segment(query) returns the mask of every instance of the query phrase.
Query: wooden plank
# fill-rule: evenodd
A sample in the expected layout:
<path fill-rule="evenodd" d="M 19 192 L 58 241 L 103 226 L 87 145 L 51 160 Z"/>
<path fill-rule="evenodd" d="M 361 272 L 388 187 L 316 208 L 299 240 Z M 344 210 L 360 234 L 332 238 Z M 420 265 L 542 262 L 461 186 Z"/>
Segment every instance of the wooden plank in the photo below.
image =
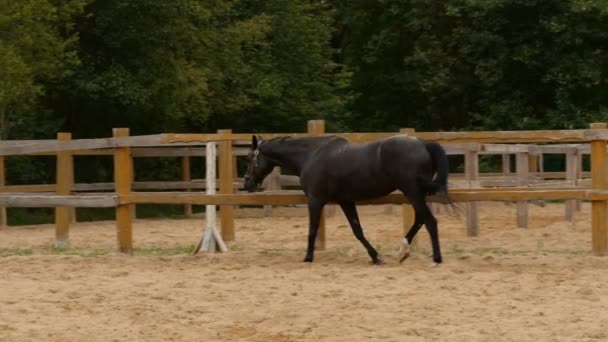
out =
<path fill-rule="evenodd" d="M 138 181 L 132 183 L 132 190 L 179 190 L 183 189 L 202 190 L 206 189 L 205 179 L 194 179 L 189 182 L 175 181 Z M 514 187 L 519 186 L 519 181 L 515 176 L 502 179 L 498 177 L 484 177 L 485 174 L 480 174 L 479 180 L 475 182 L 471 182 L 458 178 L 464 178 L 463 174 L 450 175 L 450 186 L 459 187 L 468 187 L 469 183 L 475 185 L 474 187 Z M 0 187 L 0 193 L 4 192 L 9 193 L 29 192 L 33 193 L 52 192 L 56 191 L 56 184 L 41 184 L 39 185 L 11 185 Z M 111 191 L 115 190 L 115 183 L 111 182 L 103 182 L 99 183 L 75 183 L 71 191 L 78 192 L 105 191 Z M 573 185 L 571 181 L 558 181 L 554 182 L 549 180 L 545 181 L 538 180 L 534 174 L 530 174 L 528 182 L 531 186 L 555 186 L 564 187 Z M 280 182 L 281 186 L 300 186 L 299 177 L 290 175 L 280 175 Z M 565 178 L 565 172 L 559 173 L 551 173 L 547 179 L 561 179 Z M 242 178 L 237 178 L 233 183 L 233 188 L 237 189 L 242 187 Z M 590 179 L 577 179 L 581 186 L 590 186 Z"/>
<path fill-rule="evenodd" d="M 148 157 L 205 157 L 205 147 L 140 147 L 138 148 L 133 148 L 132 153 L 133 157 L 141 158 Z"/>
<path fill-rule="evenodd" d="M 118 196 L 114 194 L 107 194 L 103 195 L 99 194 L 91 195 L 78 195 L 60 196 L 52 194 L 12 193 L 0 193 L 0 206 L 9 207 L 43 208 L 62 207 L 86 207 L 97 208 L 114 207 L 119 204 Z"/>
<path fill-rule="evenodd" d="M 466 203 L 466 214 L 467 236 L 478 236 L 479 230 L 478 203 L 474 202 Z M 466 177 L 469 182 L 474 182 L 478 180 L 479 174 L 479 166 L 478 155 L 476 151 L 471 151 L 466 153 L 465 158 L 465 171 Z"/>
<path fill-rule="evenodd" d="M 54 152 L 95 149 L 124 147 L 129 146 L 133 147 L 138 146 L 154 146 L 161 145 L 161 139 L 162 135 L 149 135 L 130 137 L 98 138 L 99 139 L 78 139 L 64 142 L 52 141 L 13 146 L 0 147 L 0 154 L 9 155 L 31 154 L 45 152 Z"/>
<path fill-rule="evenodd" d="M 189 189 L 204 190 L 206 187 L 204 179 L 197 179 L 186 182 L 180 181 L 160 181 L 132 182 L 132 189 L 139 190 L 170 190 Z M 12 193 L 15 192 L 56 192 L 56 184 L 41 184 L 39 185 L 11 185 L 0 188 L 0 192 Z M 73 185 L 72 190 L 76 192 L 99 191 L 111 191 L 115 190 L 115 183 L 111 182 L 103 182 L 99 183 L 77 183 Z M 239 178 L 233 184 L 234 189 L 240 187 L 242 183 Z"/>
<path fill-rule="evenodd" d="M 119 198 L 121 204 L 144 203 L 169 204 L 181 204 L 188 203 L 205 205 L 209 204 L 222 205 L 260 205 L 269 204 L 278 205 L 307 204 L 307 200 L 302 191 L 288 191 L 284 190 L 279 192 L 268 192 L 225 194 L 208 195 L 199 193 L 169 192 L 134 192 L 129 195 L 124 195 Z M 519 201 L 523 200 L 578 199 L 608 200 L 608 191 L 598 191 L 586 189 L 559 188 L 553 189 L 539 189 L 522 188 L 518 189 L 454 189 L 450 191 L 450 198 L 456 202 L 481 201 Z M 357 203 L 363 205 L 382 204 L 400 204 L 409 203 L 405 197 L 398 191 L 387 196 L 371 200 L 360 201 Z M 429 196 L 428 201 L 443 203 L 446 201 L 441 197 Z"/>
<path fill-rule="evenodd" d="M 577 151 L 581 148 L 589 144 L 562 144 L 558 145 L 536 145 L 530 146 L 530 152 L 537 154 L 565 154 L 573 151 Z"/>
<path fill-rule="evenodd" d="M 142 147 L 132 148 L 132 153 L 133 157 L 141 158 L 148 157 L 165 157 L 204 156 L 205 152 L 203 147 L 194 147 L 187 146 L 183 147 Z M 71 151 L 74 156 L 94 156 L 103 155 L 112 156 L 115 151 L 111 148 L 104 149 L 74 150 Z M 248 148 L 237 147 L 233 149 L 234 156 L 246 156 L 248 153 Z M 28 155 L 35 156 L 47 156 L 56 155 L 56 152 L 40 152 L 38 153 L 28 153 Z M 201 145 L 197 143 L 191 143 L 194 144 Z"/>
<path fill-rule="evenodd" d="M 12 193 L 25 192 L 56 192 L 56 184 L 40 184 L 38 185 L 10 185 L 0 188 L 0 192 Z"/>
<path fill-rule="evenodd" d="M 608 205 L 606 200 L 594 200 L 592 203 L 592 251 L 594 255 L 606 255 L 608 251 L 608 217 L 607 215 Z M 606 140 L 596 140 L 591 142 L 591 162 L 592 184 L 592 189 L 603 190 L 608 189 L 608 182 L 605 175 L 608 171 L 606 154 L 607 152 Z M 590 128 L 595 129 L 602 130 L 607 127 L 606 123 L 595 123 L 590 125 Z"/>
<path fill-rule="evenodd" d="M 233 134 L 175 134 L 168 133 L 164 134 L 129 137 L 92 139 L 79 139 L 61 143 L 47 140 L 33 141 L 15 141 L 0 144 L 0 155 L 7 155 L 30 154 L 65 151 L 79 151 L 121 147 L 150 147 L 171 144 L 171 146 L 197 146 L 208 141 L 234 141 L 250 140 L 251 134 L 247 133 Z M 421 139 L 434 140 L 443 143 L 535 143 L 548 142 L 587 142 L 593 139 L 608 139 L 608 129 L 593 129 L 591 130 L 549 130 L 527 131 L 486 131 L 464 132 L 419 132 L 415 135 Z M 362 133 L 337 133 L 332 135 L 340 136 L 354 142 L 368 142 L 391 137 L 395 133 Z M 263 133 L 266 139 L 281 136 L 303 137 L 312 135 L 307 133 Z"/>
<path fill-rule="evenodd" d="M 71 152 L 73 156 L 113 156 L 114 154 L 114 149 L 110 148 L 111 149 L 99 149 L 77 150 L 72 150 Z M 57 152 L 48 152 L 45 154 L 54 154 Z M 29 154 L 32 155 L 40 155 L 38 154 Z"/>
<path fill-rule="evenodd" d="M 8 147 L 21 146 L 38 144 L 45 143 L 54 143 L 57 141 L 52 139 L 42 140 L 27 140 L 23 139 L 25 140 L 0 140 L 0 147 Z"/>
<path fill-rule="evenodd" d="M 447 144 L 441 144 L 447 155 L 462 155 L 469 151 L 481 151 L 481 144 L 473 143 L 451 143 Z M 401 134 L 406 134 L 410 135 L 415 136 L 415 129 L 411 128 L 403 128 L 398 132 Z"/>
<path fill-rule="evenodd" d="M 130 147 L 120 147 L 115 149 L 114 160 L 114 178 L 116 185 L 116 191 L 119 196 L 129 195 L 131 192 L 131 185 L 133 181 L 133 162 Z M 117 232 L 118 244 L 118 248 L 119 252 L 132 255 L 133 251 L 133 240 L 132 223 L 134 211 L 134 204 L 121 204 L 116 207 Z M 129 128 L 114 128 L 113 133 L 114 137 L 127 137 L 129 134 Z"/>
<path fill-rule="evenodd" d="M 72 156 L 69 151 L 62 151 L 57 154 L 56 167 L 56 194 L 60 196 L 65 196 L 69 195 L 73 185 L 73 170 Z M 60 248 L 68 247 L 69 243 L 69 228 L 71 217 L 70 208 L 66 207 L 57 207 L 55 210 L 55 239 L 54 246 Z M 56 138 L 60 141 L 67 141 L 71 140 L 71 133 L 58 133 Z"/>
<path fill-rule="evenodd" d="M 0 155 L 0 192 L 2 192 L 5 185 L 5 180 L 6 176 L 5 171 L 5 157 Z M 0 229 L 1 227 L 5 227 L 9 224 L 8 223 L 7 211 L 5 207 L 0 207 Z"/>
<path fill-rule="evenodd" d="M 608 130 L 539 130 L 535 131 L 484 131 L 462 132 L 417 132 L 416 137 L 427 140 L 433 140 L 442 143 L 530 143 L 553 142 L 587 142 L 593 139 L 608 139 Z M 250 141 L 251 137 L 250 133 L 243 133 L 239 134 L 224 135 L 200 134 L 164 134 L 161 140 L 165 143 L 174 143 L 179 142 L 184 143 L 214 141 L 220 141 L 228 139 L 238 141 Z M 358 133 L 341 133 L 323 134 L 340 136 L 354 142 L 363 142 L 379 140 L 393 136 L 395 133 L 377 133 L 362 132 Z M 267 139 L 284 136 L 301 137 L 311 136 L 310 134 L 302 133 L 259 133 Z"/>
<path fill-rule="evenodd" d="M 427 140 L 432 140 L 445 143 L 452 142 L 466 142 L 489 143 L 530 143 L 553 142 L 585 142 L 593 138 L 608 137 L 608 132 L 593 132 L 589 130 L 540 130 L 536 131 L 487 131 L 465 132 L 423 132 L 415 134 L 418 137 Z"/>
<path fill-rule="evenodd" d="M 566 172 L 560 171 L 554 172 L 550 172 L 528 172 L 530 180 L 549 179 L 566 179 Z M 504 179 L 510 179 L 510 177 L 517 177 L 513 174 L 509 174 L 511 175 L 505 178 L 502 173 L 486 172 L 488 173 L 479 173 L 479 180 L 499 180 L 504 177 Z M 449 176 L 450 180 L 454 180 L 465 179 L 465 173 L 450 173 Z M 586 178 L 590 177 L 590 172 L 585 172 L 581 175 Z"/>
<path fill-rule="evenodd" d="M 524 186 L 528 184 L 529 170 L 529 159 L 527 153 L 517 153 L 516 156 L 516 170 L 520 186 Z M 528 201 L 518 201 L 517 206 L 517 226 L 521 228 L 528 228 Z"/>
<path fill-rule="evenodd" d="M 174 134 L 168 133 L 166 134 L 150 135 L 130 137 L 91 139 L 79 139 L 68 142 L 61 142 L 44 140 L 32 142 L 20 142 L 14 141 L 10 144 L 0 144 L 0 155 L 12 155 L 67 151 L 78 151 L 122 147 L 143 147 L 162 146 L 168 144 L 175 146 L 196 146 L 208 141 L 250 140 L 251 134 L 246 133 L 234 134 Z M 592 130 L 558 130 L 520 131 L 487 131 L 465 132 L 419 132 L 415 135 L 421 139 L 434 140 L 443 143 L 534 143 L 547 142 L 587 142 L 593 139 L 608 139 L 608 130 L 602 129 Z M 363 133 L 339 133 L 331 135 L 341 136 L 353 142 L 368 142 L 391 137 L 395 133 Z M 305 133 L 298 134 L 292 133 L 273 133 L 264 135 L 266 139 L 281 136 L 303 137 L 312 135 Z"/>
<path fill-rule="evenodd" d="M 170 143 L 166 137 L 173 134 L 159 134 L 155 135 L 147 135 L 127 137 L 100 138 L 92 139 L 77 139 L 66 142 L 60 142 L 53 140 L 42 140 L 31 143 L 16 143 L 9 145 L 0 145 L 0 155 L 11 155 L 36 154 L 49 152 L 72 151 L 78 151 L 95 150 L 122 147 L 148 147 L 171 146 L 175 147 L 180 146 L 199 146 L 203 144 L 197 141 L 191 142 L 177 142 Z M 209 134 L 208 137 L 222 137 L 215 134 Z M 92 153 L 102 153 L 99 150 Z M 207 139 L 211 141 L 217 139 Z"/>
<path fill-rule="evenodd" d="M 515 144 L 517 145 L 503 144 L 482 144 L 480 154 L 508 154 L 521 153 L 525 153 L 529 152 L 530 145 Z"/>
<path fill-rule="evenodd" d="M 182 157 L 181 158 L 181 178 L 182 182 L 190 182 L 191 180 L 191 172 L 190 157 L 186 156 Z M 192 205 L 190 204 L 185 204 L 184 207 L 184 215 L 188 217 L 192 216 Z M 186 187 L 185 191 L 189 192 L 191 189 Z"/>
<path fill-rule="evenodd" d="M 232 131 L 228 129 L 223 130 L 218 130 L 218 135 L 226 136 L 228 139 L 219 143 L 218 164 L 219 162 L 219 189 L 221 194 L 231 194 L 234 192 L 233 185 L 233 175 L 232 146 L 231 137 Z M 222 205 L 220 208 L 221 234 L 225 242 L 226 241 L 234 241 L 235 237 L 234 220 L 234 210 L 232 205 Z"/>
<path fill-rule="evenodd" d="M 321 217 L 318 229 L 317 238 L 315 244 L 315 250 L 324 250 L 326 247 L 326 220 L 325 218 L 327 211 L 328 204 L 321 212 Z M 309 120 L 307 123 L 307 132 L 312 136 L 316 136 L 325 134 L 325 120 Z M 333 210 L 335 211 L 335 207 Z"/>

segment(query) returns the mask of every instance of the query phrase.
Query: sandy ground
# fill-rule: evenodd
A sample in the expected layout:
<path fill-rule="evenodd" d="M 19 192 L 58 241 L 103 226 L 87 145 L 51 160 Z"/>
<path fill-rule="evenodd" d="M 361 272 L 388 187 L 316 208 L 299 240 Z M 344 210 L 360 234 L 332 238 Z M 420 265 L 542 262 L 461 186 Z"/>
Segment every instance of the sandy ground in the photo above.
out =
<path fill-rule="evenodd" d="M 535 341 L 607 341 L 608 334 L 608 258 L 590 256 L 590 228 L 589 207 L 584 205 L 574 224 L 563 222 L 563 205 L 530 206 L 530 229 L 515 228 L 515 206 L 498 203 L 483 203 L 480 215 L 480 237 L 466 237 L 462 218 L 440 213 L 439 220 L 444 264 L 432 269 L 427 231 L 422 230 L 414 255 L 403 264 L 397 264 L 395 255 L 402 235 L 397 207 L 388 215 L 381 206 L 361 208 L 361 219 L 368 237 L 384 256 L 386 265 L 369 266 L 367 253 L 351 233 L 341 213 L 328 219 L 328 249 L 317 252 L 314 264 L 303 263 L 308 220 L 302 208 L 281 208 L 270 218 L 262 218 L 260 210 L 240 211 L 236 241 L 229 244 L 231 250 L 228 254 L 170 255 L 198 242 L 203 225 L 201 218 L 178 220 L 137 220 L 134 228 L 135 246 L 139 248 L 133 258 L 113 253 L 116 246 L 114 222 L 79 223 L 71 228 L 71 249 L 63 252 L 49 251 L 55 233 L 50 225 L 0 229 L 0 341 Z"/>

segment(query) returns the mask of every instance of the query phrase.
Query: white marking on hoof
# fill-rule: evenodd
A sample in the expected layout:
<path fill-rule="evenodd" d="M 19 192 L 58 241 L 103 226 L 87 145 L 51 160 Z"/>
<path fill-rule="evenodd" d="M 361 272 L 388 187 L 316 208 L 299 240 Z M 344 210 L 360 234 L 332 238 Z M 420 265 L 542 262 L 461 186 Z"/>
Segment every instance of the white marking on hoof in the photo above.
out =
<path fill-rule="evenodd" d="M 429 268 L 435 268 L 440 266 L 440 263 L 437 263 L 436 262 L 432 263 L 430 266 L 429 264 Z"/>
<path fill-rule="evenodd" d="M 402 244 L 399 251 L 399 262 L 402 263 L 403 261 L 409 257 L 411 249 L 410 245 L 407 239 L 405 237 L 402 242 Z"/>

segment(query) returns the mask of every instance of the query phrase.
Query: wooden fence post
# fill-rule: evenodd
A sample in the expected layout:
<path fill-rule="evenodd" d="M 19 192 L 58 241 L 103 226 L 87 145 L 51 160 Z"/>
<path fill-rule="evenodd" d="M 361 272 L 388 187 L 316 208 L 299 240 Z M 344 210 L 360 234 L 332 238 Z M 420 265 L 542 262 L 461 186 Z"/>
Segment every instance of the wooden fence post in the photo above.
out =
<path fill-rule="evenodd" d="M 237 185 L 236 182 L 237 181 L 239 177 L 238 170 L 238 156 L 233 154 L 232 158 L 233 178 L 234 182 L 233 185 L 234 191 L 239 191 L 242 186 L 244 185 Z M 235 205 L 234 207 L 233 205 L 233 214 L 235 217 L 238 216 L 238 213 L 241 207 L 239 205 Z M 234 148 L 233 151 L 234 153 Z"/>
<path fill-rule="evenodd" d="M 578 184 L 578 180 L 582 180 L 583 179 L 584 171 L 584 164 L 583 151 L 584 147 L 582 146 L 578 146 L 577 149 L 577 169 L 578 169 L 576 177 L 577 181 L 577 186 Z M 576 211 L 581 211 L 582 207 L 582 200 L 578 199 L 577 201 L 576 199 Z"/>
<path fill-rule="evenodd" d="M 331 214 L 331 210 L 335 211 L 335 205 L 325 205 L 326 209 L 321 212 L 319 226 L 316 243 L 315 244 L 315 249 L 320 250 L 324 250 L 326 247 L 326 223 L 325 214 L 328 210 Z M 321 135 L 325 133 L 325 120 L 309 120 L 307 124 L 307 130 L 309 134 L 317 135 Z"/>
<path fill-rule="evenodd" d="M 479 159 L 477 150 L 470 150 L 465 152 L 465 175 L 469 188 L 472 188 L 473 186 L 479 178 Z M 478 236 L 479 232 L 478 202 L 466 202 L 466 213 L 467 236 Z"/>
<path fill-rule="evenodd" d="M 131 193 L 133 178 L 133 161 L 130 147 L 116 147 L 114 154 L 114 177 L 116 193 L 120 196 L 127 195 Z M 134 211 L 134 207 L 131 203 L 124 205 L 117 205 L 116 210 L 118 249 L 120 252 L 132 255 L 133 251 L 133 242 L 132 223 Z M 129 128 L 113 128 L 113 137 L 129 137 Z"/>
<path fill-rule="evenodd" d="M 228 140 L 219 142 L 219 186 L 220 194 L 232 194 L 234 190 L 233 181 L 233 157 L 232 140 Z M 221 235 L 224 241 L 235 241 L 234 216 L 234 208 L 230 205 L 220 205 Z M 230 135 L 233 131 L 230 129 L 217 130 L 217 134 L 223 134 Z"/>
<path fill-rule="evenodd" d="M 281 190 L 280 177 L 281 173 L 281 169 L 277 165 L 273 170 L 266 178 L 264 181 L 265 185 L 264 187 L 265 191 L 274 191 Z M 264 216 L 267 217 L 271 216 L 273 207 L 273 206 L 269 204 L 264 206 Z"/>
<path fill-rule="evenodd" d="M 69 195 L 73 187 L 73 172 L 72 155 L 70 151 L 57 152 L 56 165 L 56 195 Z M 71 219 L 71 207 L 55 207 L 55 239 L 54 246 L 58 248 L 65 248 L 69 246 L 69 227 Z M 71 133 L 57 133 L 57 140 L 62 141 L 67 141 L 71 140 Z"/>
<path fill-rule="evenodd" d="M 592 203 L 592 251 L 594 255 L 606 255 L 608 250 L 608 225 L 607 218 L 608 202 L 603 200 L 594 200 Z M 592 187 L 595 190 L 604 190 L 608 189 L 608 183 L 606 179 L 606 172 L 608 171 L 606 155 L 607 149 L 605 140 L 593 140 L 591 143 L 591 165 Z M 589 125 L 591 129 L 605 129 L 608 127 L 606 123 L 593 123 Z"/>
<path fill-rule="evenodd" d="M 524 186 L 528 184 L 529 168 L 529 159 L 527 153 L 516 153 L 516 169 L 518 181 L 518 186 Z M 528 228 L 528 201 L 517 201 L 517 226 L 520 228 Z"/>
<path fill-rule="evenodd" d="M 503 176 L 505 176 L 511 173 L 511 158 L 510 154 L 503 154 L 501 155 L 502 161 L 502 172 Z"/>
<path fill-rule="evenodd" d="M 566 154 L 566 180 L 572 182 L 572 186 L 576 187 L 577 183 L 578 165 L 580 164 L 578 160 L 578 148 L 569 148 Z M 571 223 L 575 222 L 574 221 L 574 213 L 576 209 L 576 200 L 567 200 L 565 204 L 565 219 Z"/>
<path fill-rule="evenodd" d="M 0 191 L 5 185 L 5 157 L 0 155 Z M 6 227 L 8 224 L 7 213 L 7 209 L 4 207 L 0 207 L 0 227 Z"/>
<path fill-rule="evenodd" d="M 184 156 L 182 157 L 181 158 L 181 172 L 182 170 L 181 180 L 184 182 L 190 182 L 191 180 L 191 170 L 190 157 L 188 156 Z M 184 215 L 187 217 L 191 217 L 193 212 L 192 211 L 192 204 L 185 204 L 184 207 Z M 189 189 L 185 189 L 186 192 L 190 192 L 192 190 L 188 188 Z"/>

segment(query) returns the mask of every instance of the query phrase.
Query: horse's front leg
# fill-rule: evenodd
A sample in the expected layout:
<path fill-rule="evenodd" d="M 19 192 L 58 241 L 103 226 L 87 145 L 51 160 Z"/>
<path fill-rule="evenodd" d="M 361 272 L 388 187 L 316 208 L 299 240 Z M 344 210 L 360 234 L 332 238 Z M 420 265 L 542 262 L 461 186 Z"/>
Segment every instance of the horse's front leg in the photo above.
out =
<path fill-rule="evenodd" d="M 319 227 L 323 207 L 326 202 L 318 199 L 313 198 L 309 198 L 308 204 L 309 218 L 309 228 L 308 243 L 307 252 L 305 257 L 304 262 L 312 262 L 314 258 L 314 253 L 315 243 Z"/>
<path fill-rule="evenodd" d="M 354 202 L 345 201 L 339 203 L 344 213 L 347 218 L 352 229 L 353 233 L 357 239 L 361 242 L 366 249 L 368 253 L 371 258 L 373 264 L 379 265 L 384 263 L 382 259 L 378 255 L 376 250 L 369 242 L 364 235 L 363 230 L 361 226 L 356 207 Z"/>

